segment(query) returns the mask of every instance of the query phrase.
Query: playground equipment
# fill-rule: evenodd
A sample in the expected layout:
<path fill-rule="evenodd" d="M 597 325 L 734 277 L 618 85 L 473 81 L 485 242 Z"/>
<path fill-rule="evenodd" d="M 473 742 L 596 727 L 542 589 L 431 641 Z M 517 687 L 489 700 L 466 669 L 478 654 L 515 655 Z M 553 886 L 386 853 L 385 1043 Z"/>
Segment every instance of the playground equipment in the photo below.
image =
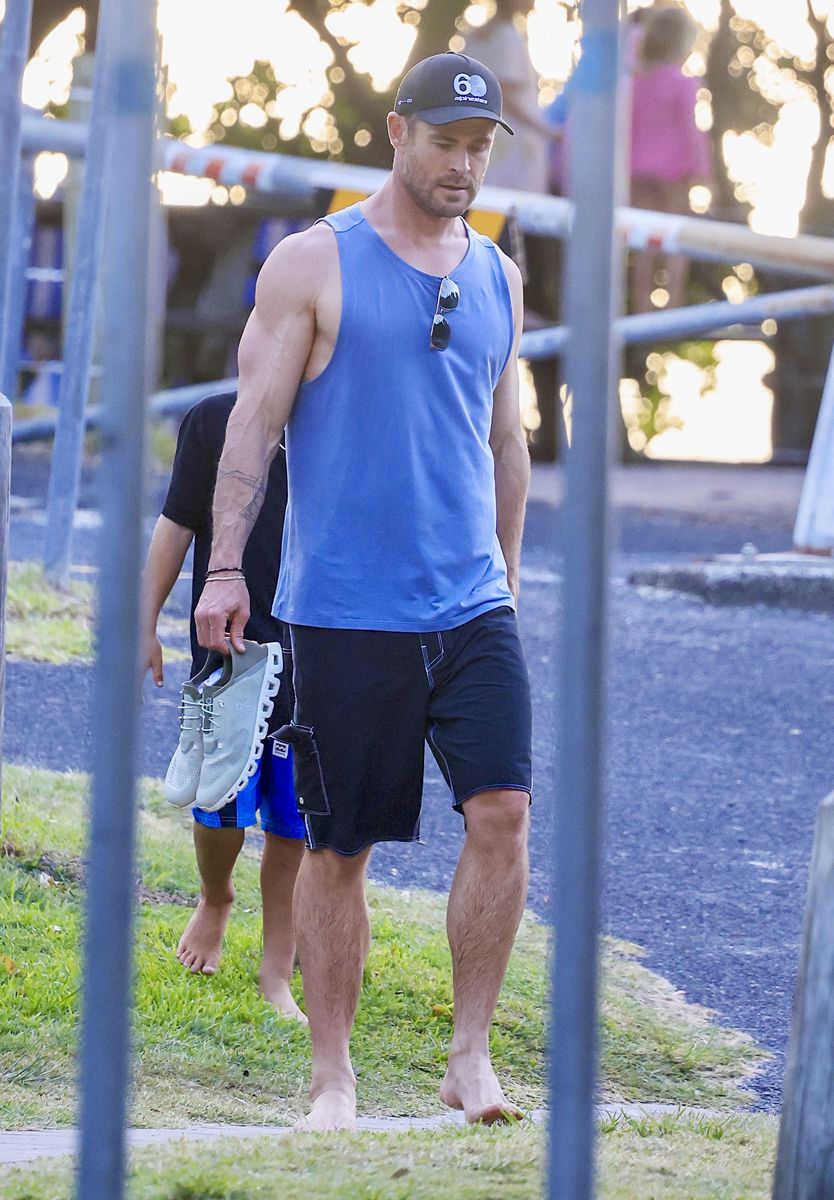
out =
<path fill-rule="evenodd" d="M 526 335 L 524 349 L 532 357 L 564 352 L 574 403 L 574 437 L 568 465 L 564 617 L 560 716 L 562 729 L 557 850 L 559 861 L 556 918 L 561 932 L 554 969 L 556 1008 L 552 1061 L 550 1195 L 561 1200 L 588 1200 L 593 1193 L 593 1093 L 596 1051 L 596 972 L 607 573 L 607 480 L 619 344 L 721 329 L 743 320 L 834 311 L 834 286 L 809 287 L 733 305 L 717 304 L 616 320 L 621 248 L 650 248 L 716 261 L 743 261 L 834 280 L 834 242 L 824 238 L 769 238 L 734 225 L 616 207 L 616 102 L 620 0 L 583 0 L 583 53 L 596 62 L 575 94 L 576 120 L 599 152 L 577 156 L 571 171 L 577 202 L 484 188 L 472 221 L 476 227 L 495 234 L 511 210 L 522 229 L 568 240 L 568 327 Z M 124 1190 L 124 1126 L 127 1077 L 135 743 L 135 712 L 124 700 L 124 680 L 132 678 L 136 654 L 141 472 L 146 389 L 147 272 L 154 116 L 154 0 L 102 0 L 113 33 L 101 86 L 119 153 L 119 170 L 108 172 L 111 208 L 120 217 L 106 226 L 106 259 L 121 266 L 107 279 L 107 352 L 101 410 L 94 416 L 103 429 L 98 645 L 93 718 L 102 735 L 95 739 L 82 1052 L 80 1200 L 120 1200 Z M 215 147 L 197 150 L 163 138 L 158 166 L 292 198 L 312 212 L 342 206 L 375 190 L 386 174 L 368 169 Z M 834 453 L 834 370 L 829 375 L 806 481 L 802 545 L 829 551 L 834 547 L 834 472 L 824 469 Z M 87 168 L 92 180 L 92 140 L 82 128 L 25 117 L 22 144 L 27 155 L 45 147 L 90 157 Z M 0 132 L 10 129 L 13 148 L 20 143 L 19 85 L 0 75 Z M 13 212 L 0 212 L 0 286 L 7 289 Z M 84 419 L 83 405 L 73 409 L 73 451 L 62 470 L 71 482 Z M 89 271 L 74 300 L 92 313 L 97 291 L 96 271 Z M 83 399 L 85 354 L 77 353 L 74 368 Z M 29 0 L 9 0 L 7 13 L 28 13 Z M 56 563 L 68 561 L 66 547 L 55 544 Z M 6 21 L 2 45 L 12 41 L 15 26 Z M 17 149 L 6 177 L 16 178 Z"/>
<path fill-rule="evenodd" d="M 229 187 L 238 184 L 254 192 L 292 201 L 298 212 L 316 215 L 342 207 L 375 191 L 387 177 L 383 170 L 214 145 L 198 149 L 165 137 L 159 143 L 159 169 L 208 178 Z M 789 238 L 760 234 L 738 224 L 617 206 L 615 229 L 619 246 L 683 254 L 702 261 L 739 262 L 823 280 L 834 280 L 834 239 L 805 235 Z M 625 343 L 721 333 L 740 324 L 756 324 L 766 319 L 791 319 L 832 313 L 831 291 L 824 287 L 810 287 L 756 296 L 737 304 L 718 302 L 624 317 L 620 331 Z M 834 471 L 824 469 L 834 450 L 834 381 L 824 392 L 794 534 L 795 548 L 829 555 L 834 548 Z M 523 231 L 570 240 L 574 205 L 566 199 L 488 187 L 482 189 L 470 219 L 475 228 L 496 238 L 509 212 Z M 22 124 L 22 145 L 27 153 L 48 145 L 72 155 L 83 154 L 87 139 L 84 128 L 25 114 Z M 522 355 L 537 359 L 562 353 L 568 334 L 556 327 L 524 334 Z"/>

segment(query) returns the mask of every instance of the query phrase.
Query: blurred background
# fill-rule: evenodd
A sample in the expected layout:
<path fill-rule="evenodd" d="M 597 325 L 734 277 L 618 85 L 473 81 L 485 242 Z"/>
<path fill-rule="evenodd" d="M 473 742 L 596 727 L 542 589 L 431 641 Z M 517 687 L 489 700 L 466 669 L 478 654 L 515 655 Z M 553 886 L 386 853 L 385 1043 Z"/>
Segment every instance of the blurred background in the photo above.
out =
<path fill-rule="evenodd" d="M 226 145 L 382 167 L 391 165 L 385 123 L 398 79 L 412 62 L 432 53 L 462 48 L 495 18 L 495 0 L 158 0 L 167 132 L 193 146 Z M 834 0 L 630 0 L 627 57 L 639 57 L 639 33 L 658 9 L 684 8 L 695 24 L 681 72 L 694 82 L 695 122 L 709 144 L 710 169 L 689 188 L 685 203 L 691 212 L 742 223 L 769 235 L 834 234 L 834 164 L 832 118 Z M 623 420 L 622 457 L 801 464 L 807 460 L 834 330 L 834 317 L 748 326 L 723 339 L 665 344 L 628 353 L 621 388 Z M 286 203 L 245 188 L 164 172 L 159 180 L 168 234 L 167 292 L 160 388 L 234 376 L 236 344 L 251 305 L 257 269 L 280 238 L 310 221 Z M 35 162 L 36 222 L 29 273 L 23 367 L 17 401 L 32 411 L 57 403 L 57 376 L 48 364 L 59 358 L 74 207 L 81 168 L 61 154 L 41 153 Z M 24 82 L 24 102 L 49 117 L 84 120 L 88 112 L 98 4 L 35 0 L 31 51 Z M 533 0 L 508 7 L 518 35 L 526 40 L 543 120 L 564 121 L 568 82 L 577 64 L 579 25 L 576 0 Z M 754 293 L 801 284 L 802 280 L 758 271 L 744 262 L 690 264 L 681 302 L 740 301 Z M 529 368 L 522 363 L 524 418 L 534 449 L 542 416 Z M 661 263 L 652 278 L 648 306 L 662 308 L 672 301 L 667 270 Z"/>

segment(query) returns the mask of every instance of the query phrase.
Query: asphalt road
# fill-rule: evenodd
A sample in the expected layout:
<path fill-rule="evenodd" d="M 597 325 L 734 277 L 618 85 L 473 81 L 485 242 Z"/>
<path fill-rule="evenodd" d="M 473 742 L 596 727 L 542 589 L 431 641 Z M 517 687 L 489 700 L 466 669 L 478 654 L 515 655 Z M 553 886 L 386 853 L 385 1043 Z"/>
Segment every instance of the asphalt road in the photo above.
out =
<path fill-rule="evenodd" d="M 641 486 L 626 485 L 618 512 L 610 616 L 609 704 L 604 919 L 606 931 L 644 946 L 648 962 L 696 1001 L 716 1010 L 720 1020 L 749 1032 L 775 1056 L 755 1084 L 761 1107 L 777 1108 L 789 1026 L 816 806 L 831 788 L 834 741 L 834 617 L 759 607 L 713 608 L 694 598 L 635 588 L 625 581 L 636 564 L 684 561 L 700 555 L 737 552 L 746 541 L 773 552 L 790 546 L 790 506 L 762 495 L 756 474 L 714 472 L 711 504 L 686 499 L 689 477 L 682 471 L 674 496 L 653 485 L 650 470 Z M 531 845 L 530 907 L 546 916 L 551 892 L 552 822 L 558 732 L 555 710 L 558 667 L 560 510 L 545 476 L 540 476 L 530 504 L 524 550 L 521 622 L 535 695 L 535 796 Z M 8 663 L 5 748 L 6 758 L 56 769 L 89 767 L 91 670 Z M 447 888 L 462 834 L 437 771 L 429 764 L 421 847 L 381 846 L 373 852 L 372 877 L 402 887 Z M 147 691 L 142 717 L 141 770 L 162 775 L 175 742 L 177 690 L 184 668 L 176 664 L 162 693 Z M 25 503 L 13 517 L 12 558 L 37 557 L 42 541 L 43 461 L 29 451 L 16 459 L 12 492 Z M 95 516 L 76 531 L 73 562 L 94 562 Z M 85 476 L 80 503 L 93 508 L 92 480 Z M 174 595 L 184 614 L 189 588 L 181 581 Z"/>

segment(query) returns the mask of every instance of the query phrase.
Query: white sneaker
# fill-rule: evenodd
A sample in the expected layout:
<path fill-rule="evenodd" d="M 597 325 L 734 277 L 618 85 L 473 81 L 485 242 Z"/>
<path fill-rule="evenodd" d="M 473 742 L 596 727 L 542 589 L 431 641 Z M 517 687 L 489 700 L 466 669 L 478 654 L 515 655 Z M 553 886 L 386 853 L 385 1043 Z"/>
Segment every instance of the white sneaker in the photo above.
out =
<path fill-rule="evenodd" d="M 196 806 L 207 812 L 217 811 L 234 798 L 254 773 L 261 754 L 283 667 L 283 654 L 279 643 L 260 644 L 246 640 L 243 654 L 233 650 L 230 657 L 231 671 L 217 685 L 204 685 L 202 697 L 202 728 L 203 756 L 196 796 Z"/>
<path fill-rule="evenodd" d="M 180 734 L 178 745 L 167 769 L 164 784 L 164 795 L 168 803 L 180 809 L 195 804 L 204 754 L 202 726 L 203 721 L 201 689 L 206 680 L 220 668 L 224 673 L 221 678 L 231 675 L 231 668 L 227 657 L 212 651 L 208 653 L 205 665 L 195 677 L 181 686 L 180 710 L 179 720 Z"/>

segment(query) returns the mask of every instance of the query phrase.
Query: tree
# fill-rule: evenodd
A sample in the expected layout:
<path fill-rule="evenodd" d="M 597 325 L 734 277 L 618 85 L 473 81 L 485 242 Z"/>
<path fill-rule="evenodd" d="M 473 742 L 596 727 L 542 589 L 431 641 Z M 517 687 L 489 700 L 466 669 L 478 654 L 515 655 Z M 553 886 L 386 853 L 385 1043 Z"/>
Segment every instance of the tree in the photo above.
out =
<path fill-rule="evenodd" d="M 721 151 L 725 133 L 749 130 L 763 141 L 770 140 L 784 100 L 785 83 L 796 93 L 800 88 L 813 98 L 819 112 L 820 132 L 813 147 L 799 229 L 804 232 L 830 236 L 834 234 L 834 201 L 823 193 L 823 173 L 832 138 L 832 41 L 821 5 L 804 0 L 806 18 L 814 35 L 813 54 L 803 61 L 773 41 L 756 22 L 739 18 L 730 0 L 721 0 L 719 28 L 711 43 L 707 77 L 712 103 L 719 214 L 745 220 L 750 208 L 748 199 L 729 180 Z M 777 364 L 772 379 L 774 390 L 772 436 L 775 461 L 800 462 L 807 457 L 818 413 L 823 381 L 834 338 L 834 319 L 826 317 L 779 323 L 773 344 Z M 759 281 L 770 288 L 802 285 L 804 278 L 759 271 Z M 764 65 L 776 86 L 761 85 Z"/>
<path fill-rule="evenodd" d="M 86 16 L 86 29 L 85 38 L 87 50 L 95 50 L 95 40 L 99 9 L 99 0 L 33 0 L 32 32 L 30 44 L 32 52 L 36 51 L 45 37 L 76 9 L 83 8 Z"/>

